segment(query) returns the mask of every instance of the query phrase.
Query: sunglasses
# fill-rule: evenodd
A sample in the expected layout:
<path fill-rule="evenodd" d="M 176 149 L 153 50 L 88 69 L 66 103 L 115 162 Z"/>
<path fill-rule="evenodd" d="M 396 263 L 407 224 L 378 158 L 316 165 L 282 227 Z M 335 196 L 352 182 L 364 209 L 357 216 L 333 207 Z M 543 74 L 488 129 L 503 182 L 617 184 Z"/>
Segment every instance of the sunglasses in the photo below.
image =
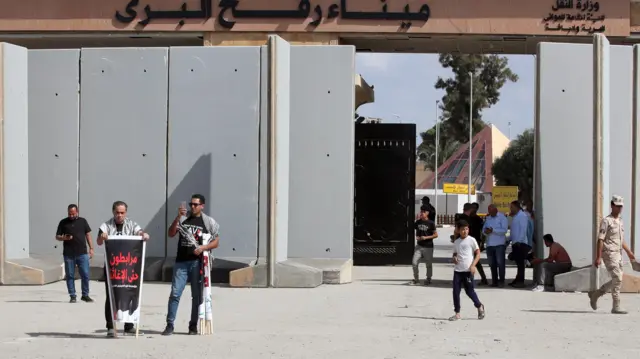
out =
<path fill-rule="evenodd" d="M 190 203 L 188 204 L 192 207 L 196 207 L 200 205 L 199 203 Z"/>

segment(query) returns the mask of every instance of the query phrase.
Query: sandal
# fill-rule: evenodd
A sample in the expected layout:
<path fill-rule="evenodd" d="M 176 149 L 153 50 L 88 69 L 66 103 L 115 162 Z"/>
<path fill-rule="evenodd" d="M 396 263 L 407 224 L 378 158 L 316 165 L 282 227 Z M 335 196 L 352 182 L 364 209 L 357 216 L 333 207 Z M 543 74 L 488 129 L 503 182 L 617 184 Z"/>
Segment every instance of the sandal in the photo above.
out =
<path fill-rule="evenodd" d="M 452 321 L 456 321 L 461 319 L 461 317 L 457 314 L 452 316 L 447 320 Z"/>
<path fill-rule="evenodd" d="M 485 308 L 482 304 L 480 308 L 478 308 L 478 319 L 480 320 L 484 319 L 485 315 Z"/>

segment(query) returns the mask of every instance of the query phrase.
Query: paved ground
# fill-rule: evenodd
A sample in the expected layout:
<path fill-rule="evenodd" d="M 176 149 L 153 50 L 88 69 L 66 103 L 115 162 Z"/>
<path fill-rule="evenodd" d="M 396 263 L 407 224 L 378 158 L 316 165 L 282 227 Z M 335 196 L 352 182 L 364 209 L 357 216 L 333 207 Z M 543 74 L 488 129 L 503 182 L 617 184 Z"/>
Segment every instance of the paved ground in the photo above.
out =
<path fill-rule="evenodd" d="M 34 359 L 39 358 L 193 358 L 201 354 L 216 358 L 369 359 L 410 359 L 428 356 L 435 359 L 461 357 L 484 358 L 621 358 L 639 358 L 640 344 L 634 331 L 640 318 L 640 295 L 623 295 L 623 303 L 631 313 L 625 317 L 609 315 L 611 296 L 604 297 L 597 313 L 590 309 L 586 294 L 568 293 L 534 293 L 523 290 L 483 288 L 477 291 L 487 310 L 487 316 L 482 322 L 475 319 L 476 313 L 469 300 L 463 295 L 463 321 L 450 322 L 446 320 L 452 313 L 450 282 L 452 270 L 449 265 L 441 264 L 435 267 L 435 284 L 430 287 L 416 287 L 405 285 L 411 278 L 411 267 L 354 267 L 354 283 L 340 286 L 324 286 L 313 289 L 250 289 L 214 288 L 214 335 L 209 337 L 178 335 L 163 337 L 158 334 L 163 329 L 169 284 L 146 284 L 144 288 L 142 336 L 106 340 L 103 315 L 104 296 L 102 283 L 91 282 L 96 303 L 68 304 L 65 285 L 61 282 L 41 287 L 0 287 L 0 358 Z M 179 310 L 177 330 L 186 331 L 189 308 L 188 288 Z M 508 268 L 508 276 L 514 276 L 513 268 Z"/>
<path fill-rule="evenodd" d="M 477 358 L 541 358 L 552 355 L 558 358 L 638 358 L 640 343 L 633 331 L 640 317 L 640 295 L 623 295 L 624 305 L 632 312 L 626 317 L 609 315 L 610 297 L 604 299 L 600 310 L 592 313 L 585 294 L 565 293 L 534 293 L 522 290 L 482 288 L 478 292 L 487 309 L 487 317 L 482 322 L 475 319 L 475 311 L 468 299 L 463 296 L 463 321 L 449 322 L 445 319 L 452 314 L 451 294 L 447 280 L 451 275 L 451 267 L 440 265 L 435 270 L 437 280 L 433 287 L 406 286 L 411 271 L 409 267 L 355 267 L 353 284 L 338 286 L 324 286 L 314 289 L 247 289 L 215 288 L 215 335 L 208 337 L 177 335 L 162 338 L 158 333 L 163 327 L 169 288 L 167 284 L 146 284 L 144 290 L 142 336 L 106 340 L 104 329 L 102 283 L 92 282 L 96 304 L 68 304 L 63 282 L 41 287 L 0 287 L 0 316 L 4 325 L 0 328 L 0 358 L 54 358 L 176 358 L 203 355 L 219 358 L 292 358 L 371 359 L 432 357 L 443 358 L 463 356 Z M 180 307 L 177 330 L 186 331 L 189 304 L 185 300 Z"/>

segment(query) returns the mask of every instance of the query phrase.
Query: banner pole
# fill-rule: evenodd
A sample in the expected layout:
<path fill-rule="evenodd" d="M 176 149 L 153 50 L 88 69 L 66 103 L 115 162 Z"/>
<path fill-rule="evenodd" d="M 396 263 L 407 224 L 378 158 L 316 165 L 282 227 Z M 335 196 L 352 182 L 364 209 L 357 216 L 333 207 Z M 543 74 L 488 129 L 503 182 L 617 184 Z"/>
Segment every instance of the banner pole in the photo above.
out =
<path fill-rule="evenodd" d="M 136 325 L 136 339 L 138 339 L 139 333 L 140 321 L 142 310 L 141 311 L 142 305 L 142 297 L 143 279 L 145 266 L 146 250 L 146 241 L 143 240 L 145 239 L 141 239 L 142 243 L 142 261 L 140 277 L 139 297 L 138 300 L 138 312 L 139 312 Z"/>
<path fill-rule="evenodd" d="M 111 281 L 110 276 L 111 269 L 109 265 L 108 254 L 108 240 L 104 243 L 105 247 L 104 255 L 105 263 L 105 279 L 107 282 L 107 293 L 109 297 L 109 303 L 112 325 L 114 332 L 114 337 L 117 337 L 117 329 L 116 322 L 114 317 L 113 298 L 113 293 Z"/>

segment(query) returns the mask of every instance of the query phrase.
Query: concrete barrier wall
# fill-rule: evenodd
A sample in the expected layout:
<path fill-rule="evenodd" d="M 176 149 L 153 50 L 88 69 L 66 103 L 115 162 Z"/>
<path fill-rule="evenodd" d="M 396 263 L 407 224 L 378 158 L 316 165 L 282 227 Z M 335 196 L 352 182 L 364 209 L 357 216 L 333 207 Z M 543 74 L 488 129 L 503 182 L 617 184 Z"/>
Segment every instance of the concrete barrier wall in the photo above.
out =
<path fill-rule="evenodd" d="M 288 250 L 290 258 L 352 258 L 353 248 L 353 221 L 354 121 L 347 116 L 353 116 L 354 100 L 355 48 L 351 46 L 292 46 L 291 51 L 291 132 L 289 245 Z"/>
<path fill-rule="evenodd" d="M 29 231 L 30 253 L 37 255 L 61 255 L 62 243 L 54 239 L 59 220 L 67 216 L 66 205 L 78 203 L 79 157 L 79 104 L 80 74 L 79 69 L 80 49 L 69 50 L 29 50 L 29 184 L 30 222 Z M 80 216 L 85 214 L 80 207 Z"/>
<path fill-rule="evenodd" d="M 34 121 L 29 129 L 34 154 L 28 162 L 34 173 L 29 188 L 34 206 L 28 221 L 35 234 L 30 239 L 34 255 L 46 255 L 61 261 L 62 247 L 53 238 L 57 223 L 66 216 L 66 205 L 78 202 L 81 215 L 89 220 L 95 239 L 99 224 L 111 217 L 111 204 L 118 199 L 129 204 L 129 216 L 149 232 L 152 238 L 147 247 L 148 257 L 175 257 L 177 240 L 166 238 L 166 228 L 175 217 L 178 205 L 197 192 L 207 197 L 206 209 L 221 225 L 221 244 L 215 253 L 217 258 L 248 263 L 266 254 L 267 166 L 267 98 L 268 66 L 267 47 L 258 47 L 105 48 L 30 51 L 29 66 L 33 88 L 30 93 Z M 291 118 L 291 127 L 280 130 L 289 135 L 292 160 L 288 179 L 288 214 L 296 218 L 283 224 L 287 229 L 287 257 L 350 259 L 352 255 L 353 181 L 353 82 L 355 49 L 350 46 L 295 46 L 290 49 L 291 94 L 279 90 Z M 102 248 L 98 248 L 94 266 L 102 264 Z M 12 245 L 28 250 L 12 238 Z M 314 71 L 309 71 L 309 62 L 315 63 Z M 324 231 L 312 230 L 324 226 Z"/>
<path fill-rule="evenodd" d="M 539 47 L 538 64 L 538 114 L 536 122 L 537 147 L 538 151 L 536 185 L 536 208 L 542 234 L 549 233 L 569 251 L 575 266 L 582 266 L 591 263 L 593 232 L 591 221 L 593 202 L 593 45 L 550 43 L 541 43 Z M 632 52 L 630 47 L 610 46 L 610 148 L 609 193 L 623 195 L 631 204 L 631 118 Z M 630 221 L 627 219 L 627 232 L 630 233 Z M 630 212 L 630 205 L 625 210 L 628 219 Z M 610 198 L 605 198 L 605 204 L 609 203 Z"/>
<path fill-rule="evenodd" d="M 1 75 L 1 106 L 3 127 L 2 134 L 2 177 L 4 191 L 0 195 L 3 202 L 3 218 L 4 258 L 0 258 L 0 264 L 5 259 L 23 259 L 29 257 L 30 249 L 29 239 L 30 235 L 29 200 L 29 172 L 28 153 L 29 149 L 28 102 L 28 49 L 5 43 L 1 43 L 0 47 Z"/>
<path fill-rule="evenodd" d="M 207 199 L 205 211 L 214 217 L 220 224 L 221 245 L 215 252 L 216 257 L 237 257 L 255 259 L 257 255 L 258 209 L 258 172 L 260 108 L 260 47 L 177 47 L 170 50 L 168 196 L 167 223 L 173 222 L 180 201 L 189 201 L 192 194 L 201 192 Z M 177 237 L 168 241 L 168 256 L 176 256 Z"/>
<path fill-rule="evenodd" d="M 87 218 L 96 236 L 99 225 L 112 216 L 111 204 L 118 199 L 128 203 L 128 216 L 142 226 L 152 237 L 147 246 L 147 257 L 165 257 L 166 215 L 164 205 L 166 201 L 166 158 L 168 82 L 168 48 L 122 48 L 114 49 L 96 48 L 81 50 L 80 160 L 80 178 L 79 203 L 83 216 Z M 103 247 L 96 252 L 103 253 Z"/>

